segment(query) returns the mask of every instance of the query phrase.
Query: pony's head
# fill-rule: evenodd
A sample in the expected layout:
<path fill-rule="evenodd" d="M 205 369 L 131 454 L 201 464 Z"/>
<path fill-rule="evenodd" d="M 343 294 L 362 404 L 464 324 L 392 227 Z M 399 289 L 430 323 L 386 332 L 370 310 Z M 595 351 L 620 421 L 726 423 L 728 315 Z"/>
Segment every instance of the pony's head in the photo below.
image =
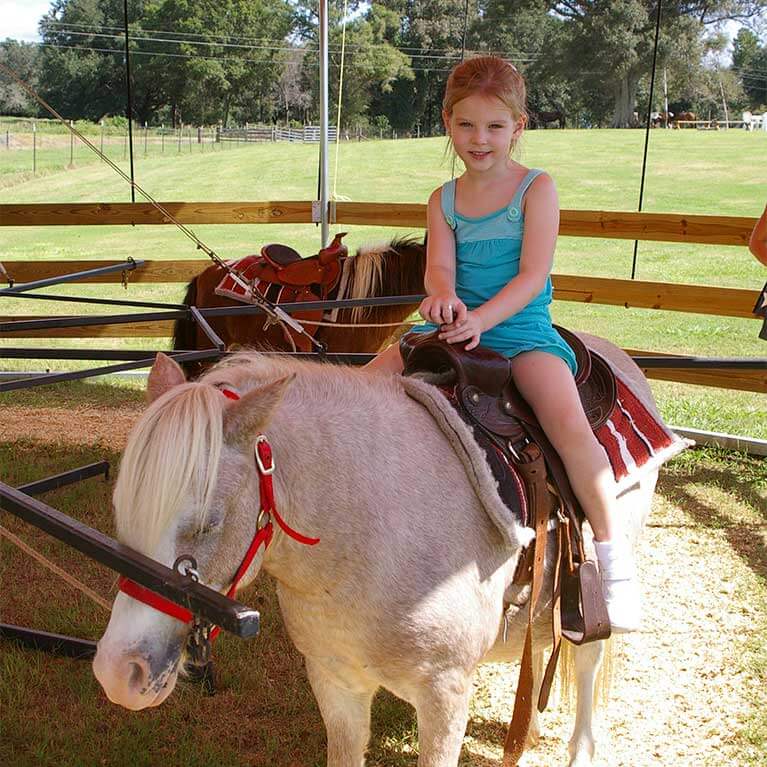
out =
<path fill-rule="evenodd" d="M 148 393 L 151 404 L 133 429 L 124 452 L 114 493 L 114 508 L 119 541 L 170 567 L 183 554 L 195 558 L 201 583 L 223 592 L 228 588 L 253 537 L 259 508 L 259 488 L 254 451 L 255 436 L 264 428 L 281 400 L 290 378 L 283 378 L 239 392 L 239 400 L 223 394 L 221 375 L 188 384 L 179 365 L 159 354 L 149 377 Z M 173 690 L 182 664 L 190 626 L 120 592 L 114 602 L 111 617 L 93 663 L 94 672 L 110 700 L 133 710 L 161 704 Z M 263 561 L 263 548 L 240 580 L 242 586 L 254 579 Z"/>

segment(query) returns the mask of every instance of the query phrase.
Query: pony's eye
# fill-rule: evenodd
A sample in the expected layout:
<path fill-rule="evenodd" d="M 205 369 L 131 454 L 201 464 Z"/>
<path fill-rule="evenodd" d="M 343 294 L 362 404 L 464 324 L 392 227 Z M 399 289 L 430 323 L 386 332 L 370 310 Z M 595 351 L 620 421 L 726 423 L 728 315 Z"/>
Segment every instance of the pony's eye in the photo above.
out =
<path fill-rule="evenodd" d="M 181 532 L 180 537 L 187 540 L 191 540 L 204 537 L 220 528 L 222 523 L 222 519 L 216 518 L 214 519 L 208 519 L 201 528 L 196 525 L 189 526 Z"/>
<path fill-rule="evenodd" d="M 203 536 L 213 532 L 221 527 L 222 520 L 218 519 L 208 520 L 204 526 L 195 534 L 198 536 Z"/>

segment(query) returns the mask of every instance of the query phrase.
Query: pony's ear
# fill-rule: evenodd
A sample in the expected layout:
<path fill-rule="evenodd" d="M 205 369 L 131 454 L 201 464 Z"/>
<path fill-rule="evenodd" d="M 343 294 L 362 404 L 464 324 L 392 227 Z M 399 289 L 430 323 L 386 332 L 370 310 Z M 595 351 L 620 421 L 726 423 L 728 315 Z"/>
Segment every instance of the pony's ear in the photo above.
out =
<path fill-rule="evenodd" d="M 147 401 L 152 402 L 170 389 L 186 381 L 183 370 L 173 359 L 162 353 L 158 353 L 149 374 L 147 384 Z"/>
<path fill-rule="evenodd" d="M 292 374 L 246 393 L 241 399 L 228 405 L 224 413 L 224 434 L 227 441 L 238 443 L 250 444 L 256 431 L 264 428 L 282 399 L 295 374 Z"/>

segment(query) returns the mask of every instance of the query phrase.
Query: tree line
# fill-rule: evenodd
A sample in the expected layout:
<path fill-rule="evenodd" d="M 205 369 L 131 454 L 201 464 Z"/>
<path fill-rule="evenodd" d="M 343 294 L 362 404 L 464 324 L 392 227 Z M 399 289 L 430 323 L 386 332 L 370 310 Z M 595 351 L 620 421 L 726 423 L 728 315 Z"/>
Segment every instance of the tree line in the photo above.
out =
<path fill-rule="evenodd" d="M 652 0 L 441 0 L 353 0 L 344 26 L 340 3 L 329 7 L 330 95 L 334 117 L 341 89 L 341 124 L 347 128 L 375 128 L 430 135 L 441 131 L 441 96 L 449 69 L 464 56 L 493 52 L 509 59 L 527 76 L 531 116 L 562 113 L 570 126 L 629 127 L 641 122 L 647 107 L 658 4 Z M 275 123 L 318 121 L 319 85 L 318 6 L 316 0 L 131 0 L 129 7 L 129 42 L 134 119 L 149 125 Z M 765 9 L 762 0 L 665 0 L 662 4 L 654 110 L 663 111 L 664 79 L 671 112 L 690 111 L 719 118 L 724 109 L 762 111 L 767 104 L 767 48 L 748 27 L 739 29 L 730 66 L 718 64 L 728 41 L 719 29 L 726 19 L 756 22 Z M 30 44 L 10 40 L 0 43 L 0 60 L 13 69 L 66 118 L 97 120 L 127 112 L 123 0 L 54 0 L 40 23 L 42 43 Z M 19 86 L 0 73 L 0 114 L 34 116 L 44 114 Z"/>

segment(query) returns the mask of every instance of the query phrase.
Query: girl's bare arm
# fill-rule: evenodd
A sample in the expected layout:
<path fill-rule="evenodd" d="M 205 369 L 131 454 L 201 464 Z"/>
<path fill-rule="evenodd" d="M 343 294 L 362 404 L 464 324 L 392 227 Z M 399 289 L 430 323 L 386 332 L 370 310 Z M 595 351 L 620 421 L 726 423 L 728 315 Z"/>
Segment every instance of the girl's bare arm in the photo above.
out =
<path fill-rule="evenodd" d="M 749 243 L 749 248 L 752 254 L 763 264 L 767 267 L 767 205 L 764 212 L 754 228 L 751 235 Z"/>

